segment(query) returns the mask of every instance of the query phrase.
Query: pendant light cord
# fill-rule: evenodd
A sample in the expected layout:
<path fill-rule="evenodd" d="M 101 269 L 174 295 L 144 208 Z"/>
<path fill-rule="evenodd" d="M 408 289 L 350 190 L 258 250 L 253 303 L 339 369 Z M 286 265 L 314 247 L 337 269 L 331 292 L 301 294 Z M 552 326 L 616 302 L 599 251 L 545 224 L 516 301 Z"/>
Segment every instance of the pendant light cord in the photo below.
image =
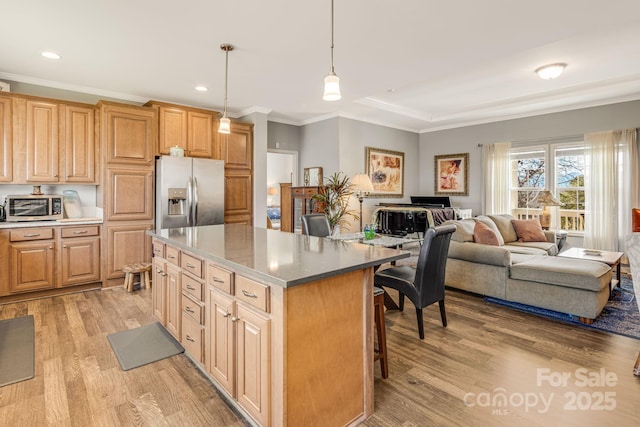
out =
<path fill-rule="evenodd" d="M 228 83 L 228 63 L 229 47 L 225 46 L 226 57 L 225 64 L 225 87 L 224 108 L 224 112 L 223 117 L 227 117 L 227 103 Z"/>
<path fill-rule="evenodd" d="M 334 69 L 334 0 L 331 0 L 331 43 L 330 47 L 331 57 L 331 74 L 335 74 Z"/>

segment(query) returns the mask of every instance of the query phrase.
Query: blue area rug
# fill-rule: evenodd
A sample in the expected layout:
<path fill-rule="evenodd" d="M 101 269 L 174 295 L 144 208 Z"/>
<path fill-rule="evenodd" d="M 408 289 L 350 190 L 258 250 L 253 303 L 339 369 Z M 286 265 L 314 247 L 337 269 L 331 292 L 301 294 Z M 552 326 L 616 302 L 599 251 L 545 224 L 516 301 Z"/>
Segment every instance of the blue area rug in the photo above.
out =
<path fill-rule="evenodd" d="M 627 276 L 622 275 L 620 284 L 613 289 L 611 297 L 600 314 L 591 325 L 582 324 L 577 317 L 572 315 L 553 311 L 518 303 L 503 300 L 491 297 L 484 297 L 485 301 L 541 316 L 590 328 L 613 333 L 637 339 L 640 339 L 640 314 L 635 298 L 632 281 Z"/>

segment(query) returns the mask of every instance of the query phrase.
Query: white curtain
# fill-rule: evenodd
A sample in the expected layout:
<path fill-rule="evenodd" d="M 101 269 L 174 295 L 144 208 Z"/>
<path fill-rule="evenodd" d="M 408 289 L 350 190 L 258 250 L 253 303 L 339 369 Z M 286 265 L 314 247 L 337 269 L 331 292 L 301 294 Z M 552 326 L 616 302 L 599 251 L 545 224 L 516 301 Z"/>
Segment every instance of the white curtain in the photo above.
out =
<path fill-rule="evenodd" d="M 511 142 L 505 142 L 503 143 L 487 144 L 482 146 L 483 186 L 482 213 L 486 215 L 491 214 L 504 214 L 511 213 L 511 196 L 510 192 L 511 184 L 510 178 L 511 172 L 510 156 Z"/>
<path fill-rule="evenodd" d="M 584 247 L 612 251 L 624 251 L 624 239 L 631 229 L 631 208 L 638 206 L 638 154 L 636 129 L 601 132 L 585 135 L 585 160 L 586 164 L 585 179 L 585 228 Z"/>

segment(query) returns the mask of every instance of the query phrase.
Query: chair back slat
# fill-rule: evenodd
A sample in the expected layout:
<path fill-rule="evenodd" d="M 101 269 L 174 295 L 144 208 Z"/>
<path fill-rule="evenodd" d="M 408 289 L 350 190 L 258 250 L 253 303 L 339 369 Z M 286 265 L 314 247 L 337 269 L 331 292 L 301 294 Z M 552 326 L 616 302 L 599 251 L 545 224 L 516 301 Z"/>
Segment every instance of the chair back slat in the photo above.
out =
<path fill-rule="evenodd" d="M 328 237 L 331 233 L 330 225 L 326 215 L 322 214 L 307 214 L 302 216 L 303 228 L 302 233 L 308 235 L 322 237 Z"/>

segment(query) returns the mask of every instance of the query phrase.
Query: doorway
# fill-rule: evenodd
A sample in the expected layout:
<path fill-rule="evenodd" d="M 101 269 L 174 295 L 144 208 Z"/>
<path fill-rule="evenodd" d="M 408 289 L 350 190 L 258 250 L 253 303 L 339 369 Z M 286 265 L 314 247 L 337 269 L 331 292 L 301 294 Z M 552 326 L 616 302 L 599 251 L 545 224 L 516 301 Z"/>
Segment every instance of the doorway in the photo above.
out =
<path fill-rule="evenodd" d="M 298 169 L 298 152 L 293 151 L 269 149 L 267 153 L 267 215 L 273 228 L 279 228 L 280 220 L 280 183 L 291 183 L 293 187 L 297 185 Z"/>

